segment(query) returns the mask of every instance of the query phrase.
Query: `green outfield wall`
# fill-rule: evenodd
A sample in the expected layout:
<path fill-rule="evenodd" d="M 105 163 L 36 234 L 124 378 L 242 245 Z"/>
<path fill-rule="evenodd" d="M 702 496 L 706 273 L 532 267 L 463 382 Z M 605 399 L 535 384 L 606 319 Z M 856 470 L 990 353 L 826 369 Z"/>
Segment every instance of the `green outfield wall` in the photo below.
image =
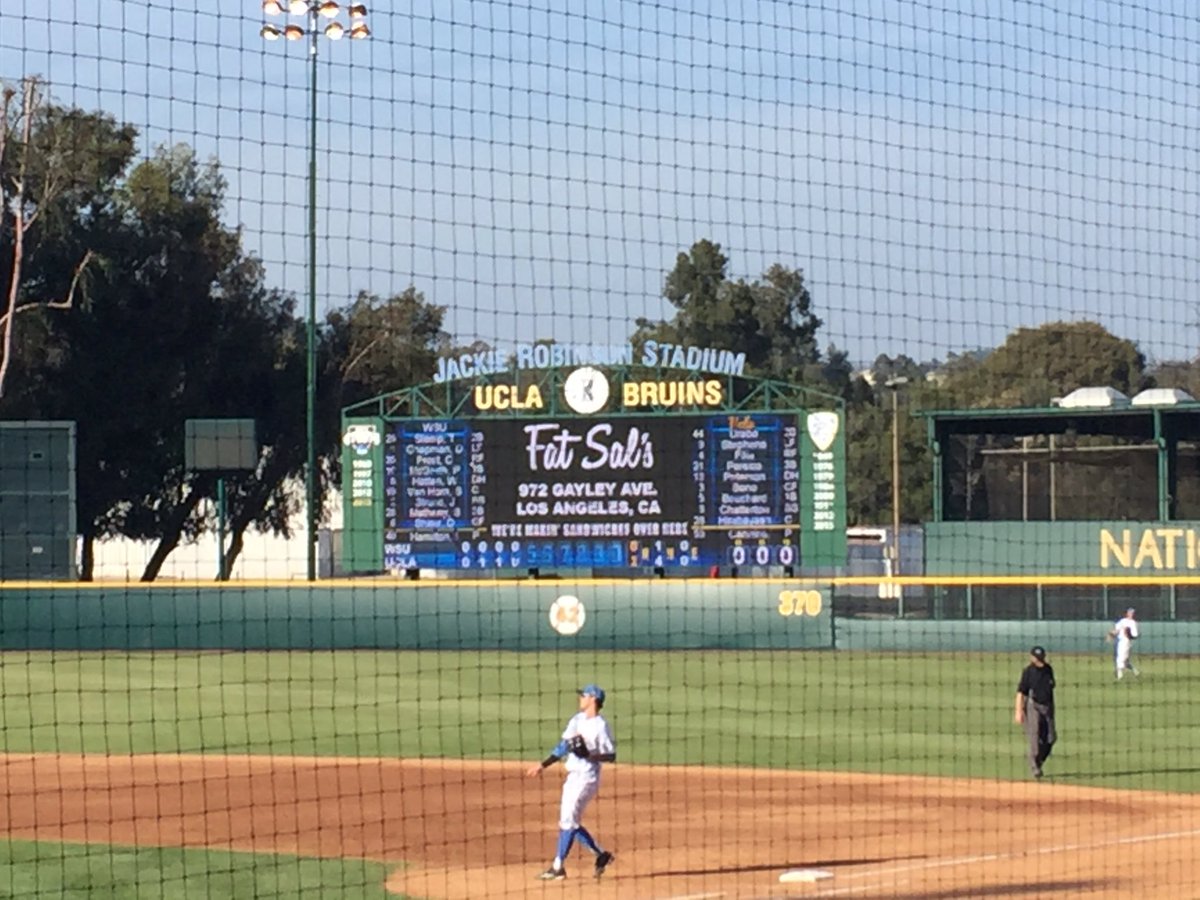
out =
<path fill-rule="evenodd" d="M 0 585 L 0 650 L 175 650 L 494 649 L 518 651 L 636 649 L 827 649 L 883 651 L 1024 652 L 1036 642 L 1060 652 L 1109 652 L 1103 640 L 1108 620 L 950 620 L 832 617 L 829 588 L 793 580 L 725 579 L 676 581 L 601 580 L 367 584 L 325 582 L 317 586 L 16 586 Z M 1146 620 L 1138 653 L 1200 654 L 1200 622 L 1170 622 Z"/>
<path fill-rule="evenodd" d="M 372 649 L 495 649 L 518 650 L 606 649 L 811 649 L 832 647 L 833 626 L 828 590 L 791 581 L 725 579 L 677 581 L 496 581 L 441 583 L 323 583 L 318 586 L 16 586 L 0 585 L 0 650 Z"/>
<path fill-rule="evenodd" d="M 857 619 L 835 618 L 835 643 L 838 650 L 913 652 L 1010 652 L 1023 659 L 1032 645 L 1041 644 L 1051 653 L 1086 653 L 1111 654 L 1112 646 L 1104 641 L 1104 636 L 1111 623 L 1104 621 L 956 621 Z M 1160 622 L 1149 621 L 1142 624 L 1142 637 L 1136 642 L 1135 652 L 1139 654 L 1200 654 L 1200 623 Z"/>
<path fill-rule="evenodd" d="M 1127 521 L 1075 521 L 1071 522 L 936 522 L 924 524 L 926 575 L 961 575 L 965 576 L 1010 575 L 1200 575 L 1200 521 L 1131 522 Z"/>

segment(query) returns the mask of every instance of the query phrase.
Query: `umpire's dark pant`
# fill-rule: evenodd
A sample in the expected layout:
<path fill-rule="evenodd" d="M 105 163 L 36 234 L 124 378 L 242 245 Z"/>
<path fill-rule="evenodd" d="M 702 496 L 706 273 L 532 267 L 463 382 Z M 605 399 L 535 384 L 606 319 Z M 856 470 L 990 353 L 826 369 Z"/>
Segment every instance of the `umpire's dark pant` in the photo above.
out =
<path fill-rule="evenodd" d="M 1024 729 L 1029 742 L 1028 757 L 1033 774 L 1041 774 L 1041 766 L 1049 756 L 1057 737 L 1055 727 L 1053 705 L 1041 704 L 1030 699 L 1026 701 L 1026 710 Z"/>

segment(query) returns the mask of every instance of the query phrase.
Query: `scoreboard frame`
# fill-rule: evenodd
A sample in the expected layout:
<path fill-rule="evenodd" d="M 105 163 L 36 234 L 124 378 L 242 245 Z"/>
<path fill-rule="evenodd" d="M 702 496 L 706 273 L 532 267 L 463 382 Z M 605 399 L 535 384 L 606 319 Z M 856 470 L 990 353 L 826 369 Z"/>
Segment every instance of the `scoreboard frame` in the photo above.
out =
<path fill-rule="evenodd" d="M 827 575 L 845 566 L 845 409 L 841 398 L 802 386 L 732 374 L 718 376 L 693 369 L 682 371 L 631 365 L 586 364 L 486 372 L 473 379 L 448 379 L 391 392 L 345 408 L 342 413 L 342 469 L 343 495 L 342 570 L 348 574 L 414 574 L 417 569 L 434 568 L 447 577 L 524 576 L 533 572 L 599 570 L 608 575 L 620 570 L 652 569 L 662 575 L 663 561 L 636 550 L 623 560 L 588 558 L 578 565 L 570 558 L 513 557 L 487 565 L 485 557 L 459 565 L 439 554 L 437 564 L 385 550 L 396 522 L 384 512 L 395 513 L 397 485 L 388 483 L 387 443 L 398 430 L 419 423 L 450 422 L 475 426 L 478 432 L 512 427 L 515 419 L 536 430 L 541 422 L 581 428 L 603 422 L 637 431 L 636 423 L 731 416 L 750 423 L 768 417 L 794 421 L 797 442 L 794 486 L 799 494 L 795 525 L 750 527 L 785 527 L 795 534 L 796 554 L 743 553 L 745 569 L 808 575 Z M 714 561 L 711 554 L 689 570 L 691 575 L 706 576 Z M 741 562 L 733 552 L 715 563 L 726 569 Z M 481 542 L 495 536 L 486 533 L 493 523 L 476 521 Z"/>

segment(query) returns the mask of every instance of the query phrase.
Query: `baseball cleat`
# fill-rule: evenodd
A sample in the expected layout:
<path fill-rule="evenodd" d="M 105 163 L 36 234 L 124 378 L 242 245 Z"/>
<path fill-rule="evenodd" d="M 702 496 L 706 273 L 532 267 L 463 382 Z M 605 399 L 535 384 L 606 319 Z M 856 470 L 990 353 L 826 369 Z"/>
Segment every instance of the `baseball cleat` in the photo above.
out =
<path fill-rule="evenodd" d="M 597 879 L 603 875 L 608 865 L 612 863 L 614 859 L 614 854 L 607 851 L 603 851 L 597 855 L 595 862 L 594 874 Z"/>
<path fill-rule="evenodd" d="M 552 866 L 537 877 L 541 880 L 547 881 L 564 880 L 566 877 L 565 867 L 557 869 Z"/>

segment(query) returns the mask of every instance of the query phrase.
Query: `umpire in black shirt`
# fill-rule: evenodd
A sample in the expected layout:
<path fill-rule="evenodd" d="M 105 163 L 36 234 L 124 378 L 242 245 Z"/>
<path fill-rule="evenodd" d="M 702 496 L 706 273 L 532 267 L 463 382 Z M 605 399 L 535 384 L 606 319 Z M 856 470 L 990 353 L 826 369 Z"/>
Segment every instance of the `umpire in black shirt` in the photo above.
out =
<path fill-rule="evenodd" d="M 1029 744 L 1028 757 L 1033 777 L 1039 779 L 1043 776 L 1042 766 L 1050 754 L 1057 737 L 1055 726 L 1054 695 L 1055 681 L 1053 669 L 1046 661 L 1046 650 L 1040 646 L 1034 646 L 1030 652 L 1030 664 L 1023 670 L 1017 689 L 1014 714 L 1015 723 L 1023 725 Z"/>

